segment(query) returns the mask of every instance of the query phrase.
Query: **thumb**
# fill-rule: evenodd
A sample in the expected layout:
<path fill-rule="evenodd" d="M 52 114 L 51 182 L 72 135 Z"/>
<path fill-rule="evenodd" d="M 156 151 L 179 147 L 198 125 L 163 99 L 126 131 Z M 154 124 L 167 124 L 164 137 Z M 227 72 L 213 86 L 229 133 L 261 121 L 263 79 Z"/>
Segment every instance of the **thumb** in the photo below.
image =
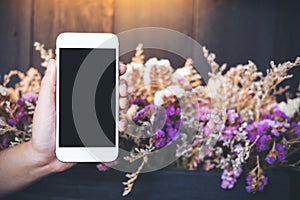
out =
<path fill-rule="evenodd" d="M 46 73 L 42 81 L 39 96 L 39 100 L 38 104 L 45 108 L 47 107 L 52 109 L 55 108 L 55 99 L 56 73 L 56 64 L 54 59 L 50 59 L 48 63 Z"/>
<path fill-rule="evenodd" d="M 34 134 L 33 137 L 38 138 L 36 139 L 40 140 L 40 135 L 44 136 L 42 137 L 46 137 L 46 136 L 42 134 L 45 134 L 45 130 L 48 132 L 53 132 L 52 136 L 48 135 L 48 139 L 52 139 L 53 136 L 54 138 L 55 126 L 55 97 L 56 75 L 56 67 L 55 60 L 51 59 L 48 63 L 47 69 L 42 81 L 38 100 L 36 108 L 34 115 L 33 124 L 33 130 Z"/>

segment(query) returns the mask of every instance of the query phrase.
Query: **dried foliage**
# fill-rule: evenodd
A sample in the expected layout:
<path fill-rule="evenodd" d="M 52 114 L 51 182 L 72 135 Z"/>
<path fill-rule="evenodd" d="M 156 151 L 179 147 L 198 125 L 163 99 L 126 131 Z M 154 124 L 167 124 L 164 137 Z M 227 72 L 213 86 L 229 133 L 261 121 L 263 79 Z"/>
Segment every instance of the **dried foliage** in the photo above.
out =
<path fill-rule="evenodd" d="M 193 66 L 193 62 L 191 58 L 188 58 L 185 63 L 185 65 L 181 68 L 176 69 L 175 73 L 173 75 L 173 82 L 178 82 L 179 85 L 186 90 L 189 90 L 196 87 L 201 85 L 201 75 L 197 72 Z M 174 81 L 175 80 L 177 81 Z"/>
<path fill-rule="evenodd" d="M 129 180 L 125 182 L 123 182 L 123 184 L 125 187 L 122 195 L 125 196 L 127 195 L 132 191 L 134 183 L 141 171 L 145 163 L 145 159 L 144 158 L 141 164 L 137 170 L 136 172 L 130 174 L 126 174 L 126 176 Z"/>
<path fill-rule="evenodd" d="M 144 50 L 143 52 L 143 44 L 139 43 L 137 47 L 136 48 L 135 56 L 133 57 L 132 58 L 132 63 L 143 64 L 144 64 L 144 60 L 145 56 L 143 54 Z"/>
<path fill-rule="evenodd" d="M 271 68 L 267 70 L 265 77 L 262 72 L 259 72 L 255 64 L 250 60 L 247 65 L 238 65 L 235 67 L 230 67 L 228 71 L 225 73 L 226 65 L 224 64 L 220 67 L 215 61 L 215 55 L 204 48 L 204 54 L 208 61 L 213 72 L 209 74 L 211 78 L 208 84 L 208 89 L 211 94 L 210 96 L 213 101 L 212 106 L 221 107 L 225 107 L 229 109 L 233 109 L 242 114 L 242 118 L 253 120 L 259 120 L 260 116 L 260 108 L 272 103 L 276 102 L 276 95 L 281 94 L 287 90 L 288 86 L 284 88 L 277 86 L 283 81 L 293 76 L 291 75 L 287 75 L 287 71 L 299 65 L 300 63 L 300 57 L 296 58 L 294 62 L 285 62 L 276 66 L 273 61 L 270 62 Z"/>
<path fill-rule="evenodd" d="M 3 85 L 0 85 L 0 117 L 1 115 L 0 124 L 0 141 L 2 141 L 0 145 L 1 150 L 30 140 L 32 132 L 32 126 L 33 114 L 35 109 L 39 91 L 41 83 L 42 76 L 36 68 L 30 67 L 26 73 L 16 70 L 12 70 L 7 74 L 3 76 Z M 42 66 L 46 68 L 46 64 L 50 58 L 54 58 L 54 55 L 51 49 L 46 50 L 42 44 L 36 42 L 34 45 L 36 50 L 40 52 L 41 59 L 43 60 Z M 8 86 L 15 75 L 19 78 L 19 82 L 14 82 L 13 86 L 11 87 Z"/>
<path fill-rule="evenodd" d="M 47 67 L 47 63 L 48 63 L 50 59 L 55 59 L 55 56 L 52 49 L 45 49 L 45 48 L 44 44 L 38 43 L 40 42 L 35 42 L 34 45 L 36 51 L 40 52 L 40 56 L 43 62 L 41 64 L 42 67 Z"/>
<path fill-rule="evenodd" d="M 41 75 L 38 71 L 38 70 L 32 67 L 25 74 L 17 70 L 13 70 L 8 73 L 9 74 L 4 75 L 3 82 L 3 86 L 7 88 L 7 85 L 10 81 L 13 76 L 18 76 L 20 80 L 20 82 L 16 83 L 13 88 L 8 88 L 9 90 L 10 98 L 14 100 L 15 101 L 20 98 L 21 98 L 22 95 L 30 92 L 37 93 L 39 92 L 40 88 L 41 79 Z"/>
<path fill-rule="evenodd" d="M 145 166 L 151 165 L 150 156 L 164 147 L 175 144 L 174 155 L 177 159 L 177 165 L 193 170 L 200 169 L 210 170 L 218 169 L 223 171 L 221 188 L 232 189 L 243 171 L 249 172 L 246 190 L 251 193 L 261 191 L 267 184 L 267 177 L 265 172 L 270 168 L 285 166 L 286 167 L 300 168 L 299 154 L 300 150 L 300 97 L 292 99 L 288 98 L 286 102 L 277 103 L 276 95 L 284 93 L 289 87 L 280 88 L 279 84 L 292 76 L 286 72 L 300 64 L 300 57 L 296 58 L 294 62 L 287 62 L 276 65 L 271 61 L 271 67 L 264 76 L 253 62 L 228 68 L 226 64 L 220 65 L 215 61 L 216 56 L 204 47 L 203 52 L 211 68 L 207 85 L 202 85 L 201 76 L 194 68 L 192 60 L 188 59 L 183 67 L 178 68 L 174 71 L 168 60 L 154 58 L 144 61 L 143 48 L 139 43 L 131 63 L 127 64 L 127 72 L 120 78 L 119 103 L 120 116 L 119 127 L 121 148 L 131 153 L 123 158 L 129 164 L 135 162 L 141 163 L 135 172 L 126 174 L 128 180 L 123 183 L 124 187 L 123 197 L 127 195 L 132 191 L 135 182 Z M 35 108 L 40 87 L 42 75 L 35 68 L 31 68 L 25 73 L 14 70 L 4 76 L 3 83 L 0 87 L 0 148 L 4 149 L 29 140 L 31 135 L 33 113 Z M 33 45 L 40 52 L 43 66 L 51 59 L 55 57 L 51 49 L 45 49 L 43 44 L 37 42 Z M 105 171 L 116 163 L 100 163 L 97 169 Z M 18 76 L 20 80 L 14 87 L 8 88 L 8 84 L 13 76 Z"/>
<path fill-rule="evenodd" d="M 225 189 L 231 189 L 243 171 L 252 169 L 248 179 L 249 187 L 247 191 L 253 193 L 261 191 L 266 184 L 267 179 L 263 172 L 268 168 L 282 166 L 288 163 L 285 159 L 289 152 L 298 152 L 300 135 L 299 112 L 300 102 L 299 98 L 288 100 L 279 104 L 276 100 L 276 95 L 284 93 L 289 86 L 282 88 L 277 86 L 283 81 L 292 77 L 286 72 L 300 64 L 300 57 L 293 62 L 287 62 L 276 65 L 271 61 L 271 67 L 264 76 L 258 69 L 254 63 L 250 61 L 244 65 L 239 65 L 228 68 L 226 64 L 220 65 L 215 61 L 216 56 L 204 47 L 203 52 L 211 68 L 210 78 L 207 85 L 202 85 L 201 76 L 193 67 L 191 59 L 187 60 L 184 66 L 174 71 L 167 60 L 150 59 L 143 65 L 144 59 L 140 45 L 131 63 L 127 65 L 130 69 L 124 77 L 128 85 L 128 93 L 130 97 L 129 109 L 120 115 L 128 121 L 124 139 L 133 145 L 125 147 L 133 152 L 130 157 L 124 159 L 133 162 L 146 158 L 144 152 L 154 152 L 163 146 L 175 142 L 177 146 L 175 154 L 180 159 L 175 163 L 181 167 L 193 170 L 198 169 L 210 170 L 215 169 L 223 170 L 221 187 Z M 155 129 L 157 122 L 159 125 L 159 114 L 157 106 L 166 109 L 167 115 L 174 121 L 170 128 Z M 133 184 L 139 173 L 132 173 L 125 185 L 124 195 L 127 195 L 132 189 Z M 176 111 L 180 112 L 180 118 L 179 123 L 181 127 L 174 136 L 173 128 L 178 126 Z M 140 138 L 142 136 L 154 134 L 150 140 Z M 295 167 L 299 165 L 300 160 L 289 164 Z M 150 151 L 145 150 L 149 144 L 154 148 Z M 263 168 L 259 163 L 266 163 L 267 168 Z"/>

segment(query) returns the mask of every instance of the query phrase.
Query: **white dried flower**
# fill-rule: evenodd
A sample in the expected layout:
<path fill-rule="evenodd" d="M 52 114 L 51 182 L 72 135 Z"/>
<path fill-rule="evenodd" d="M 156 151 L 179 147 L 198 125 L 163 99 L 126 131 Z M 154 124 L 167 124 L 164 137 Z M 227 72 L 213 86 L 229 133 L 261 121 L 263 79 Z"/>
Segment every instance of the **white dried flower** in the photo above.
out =
<path fill-rule="evenodd" d="M 126 65 L 127 69 L 125 74 L 120 77 L 125 80 L 127 82 L 128 86 L 129 93 L 130 92 L 136 89 L 142 82 L 143 81 L 144 65 L 140 63 L 133 63 L 133 62 L 131 63 Z"/>
<path fill-rule="evenodd" d="M 160 106 L 164 103 L 163 98 L 175 95 L 177 98 L 181 98 L 185 93 L 184 89 L 180 88 L 182 87 L 172 85 L 163 90 L 159 91 L 156 92 L 154 96 L 154 103 L 156 106 Z"/>
<path fill-rule="evenodd" d="M 294 99 L 288 99 L 286 104 L 286 102 L 282 102 L 278 104 L 279 109 L 285 113 L 288 117 L 293 117 L 294 114 L 299 110 L 300 106 L 300 98 L 296 98 Z"/>
<path fill-rule="evenodd" d="M 169 60 L 165 59 L 159 60 L 156 58 L 150 58 L 145 64 L 145 69 L 143 78 L 144 80 L 144 84 L 145 86 L 149 86 L 152 84 L 158 84 L 164 86 L 168 86 L 172 84 L 172 80 L 173 68 L 172 68 L 170 63 Z"/>
<path fill-rule="evenodd" d="M 4 88 L 1 84 L 0 87 L 0 94 L 3 96 L 7 96 L 9 92 L 9 91 L 5 86 Z"/>
<path fill-rule="evenodd" d="M 131 105 L 127 111 L 126 115 L 128 119 L 132 119 L 134 115 L 137 111 L 139 107 L 137 105 L 133 104 L 134 105 Z"/>

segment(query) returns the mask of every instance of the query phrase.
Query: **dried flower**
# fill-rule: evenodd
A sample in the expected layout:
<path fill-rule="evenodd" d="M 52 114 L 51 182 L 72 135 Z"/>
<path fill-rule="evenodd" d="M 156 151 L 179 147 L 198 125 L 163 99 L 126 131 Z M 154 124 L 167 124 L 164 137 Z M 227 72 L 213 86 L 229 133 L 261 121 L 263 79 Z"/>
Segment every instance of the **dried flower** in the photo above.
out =
<path fill-rule="evenodd" d="M 242 169 L 235 170 L 231 170 L 225 169 L 224 170 L 221 177 L 222 181 L 221 187 L 224 189 L 232 189 L 237 180 L 237 178 L 239 178 L 242 172 Z"/>
<path fill-rule="evenodd" d="M 299 162 L 291 163 L 287 158 L 300 148 L 300 96 L 294 99 L 287 99 L 287 102 L 276 103 L 276 96 L 286 91 L 289 87 L 277 87 L 282 81 L 291 77 L 286 72 L 300 64 L 300 57 L 296 58 L 294 62 L 287 62 L 276 65 L 271 61 L 271 68 L 264 74 L 258 70 L 257 66 L 252 62 L 227 68 L 226 64 L 219 65 L 215 60 L 217 56 L 203 47 L 203 53 L 211 68 L 207 85 L 202 85 L 201 75 L 194 69 L 192 59 L 187 59 L 184 66 L 174 70 L 168 60 L 154 58 L 144 61 L 143 48 L 139 43 L 131 63 L 127 64 L 127 72 L 120 77 L 119 104 L 120 114 L 119 118 L 120 146 L 130 152 L 129 156 L 122 158 L 130 163 L 141 161 L 137 171 L 126 175 L 128 180 L 122 184 L 125 186 L 123 196 L 128 195 L 133 188 L 134 183 L 142 171 L 143 167 L 148 164 L 148 156 L 155 151 L 159 151 L 163 147 L 175 143 L 176 148 L 174 153 L 182 167 L 193 169 L 203 168 L 207 170 L 215 169 L 223 170 L 221 187 L 225 189 L 232 189 L 243 171 L 247 171 L 247 167 L 256 157 L 256 166 L 248 173 L 246 190 L 251 193 L 262 191 L 267 184 L 268 180 L 264 173 L 265 167 L 274 167 L 278 164 L 293 167 L 300 167 Z M 42 75 L 35 68 L 31 68 L 25 73 L 14 70 L 4 76 L 2 87 L 0 84 L 0 111 L 1 115 L 0 124 L 0 149 L 7 148 L 27 141 L 31 139 L 33 113 L 35 108 L 40 87 Z M 52 51 L 45 49 L 43 44 L 34 43 L 36 50 L 40 52 L 43 61 L 42 66 L 46 67 L 48 60 L 55 57 Z M 116 162 L 110 163 L 98 163 L 97 168 L 101 171 L 106 171 Z M 21 80 L 11 88 L 7 88 L 12 76 L 18 76 Z M 261 167 L 260 162 L 265 162 Z"/>
<path fill-rule="evenodd" d="M 288 103 L 282 102 L 278 104 L 279 109 L 283 111 L 288 117 L 293 117 L 295 113 L 299 111 L 300 105 L 300 98 L 298 97 L 294 99 L 288 99 L 287 102 Z"/>
<path fill-rule="evenodd" d="M 282 144 L 278 143 L 277 145 L 276 143 L 276 149 L 278 153 L 278 160 L 281 162 L 285 162 L 286 157 L 286 153 Z"/>
<path fill-rule="evenodd" d="M 257 155 L 257 165 L 248 175 L 246 179 L 247 186 L 246 187 L 246 191 L 250 193 L 255 193 L 259 191 L 262 191 L 264 188 L 268 183 L 268 179 L 264 174 L 260 166 L 259 162 L 259 158 Z"/>
<path fill-rule="evenodd" d="M 35 47 L 35 50 L 40 52 L 40 56 L 43 61 L 41 64 L 42 67 L 47 67 L 47 63 L 48 63 L 50 59 L 54 59 L 55 57 L 54 53 L 53 53 L 52 49 L 45 49 L 44 44 L 38 43 L 40 42 L 35 42 L 33 46 Z"/>

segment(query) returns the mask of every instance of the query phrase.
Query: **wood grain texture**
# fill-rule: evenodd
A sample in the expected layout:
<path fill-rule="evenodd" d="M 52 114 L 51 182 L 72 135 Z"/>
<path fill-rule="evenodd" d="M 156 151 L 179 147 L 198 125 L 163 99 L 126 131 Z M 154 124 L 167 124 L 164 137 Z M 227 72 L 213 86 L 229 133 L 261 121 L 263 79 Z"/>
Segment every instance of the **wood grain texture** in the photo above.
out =
<path fill-rule="evenodd" d="M 33 36 L 33 40 L 43 43 L 48 47 L 55 48 L 55 42 L 56 38 L 60 33 L 65 32 L 112 32 L 112 28 L 114 9 L 114 1 L 112 0 L 41 0 L 34 0 L 34 15 Z M 37 53 L 33 53 L 34 62 L 36 66 L 39 65 L 39 57 Z"/>
<path fill-rule="evenodd" d="M 243 1 L 231 0 L 129 0 L 0 0 L 0 71 L 1 75 L 14 68 L 25 70 L 31 65 L 38 67 L 40 63 L 39 54 L 33 50 L 33 41 L 43 42 L 49 48 L 55 48 L 55 39 L 59 33 L 68 31 L 97 32 L 113 32 L 117 33 L 134 28 L 152 26 L 169 28 L 191 36 L 217 55 L 217 61 L 231 65 L 239 63 L 246 63 L 249 59 L 254 61 L 264 71 L 269 65 L 269 61 L 274 59 L 276 63 L 293 59 L 299 54 L 300 14 L 299 9 L 300 3 L 293 1 L 267 0 L 262 1 L 256 0 L 249 0 Z M 162 58 L 169 58 L 175 67 L 183 64 L 185 60 L 167 52 L 149 49 L 145 51 L 146 59 L 155 56 Z M 289 82 L 295 92 L 299 81 L 299 69 L 291 71 L 295 74 L 294 82 Z M 130 61 L 132 54 L 127 55 L 126 63 Z M 141 42 L 134 38 L 135 45 Z M 174 40 L 174 45 L 178 44 Z"/>
<path fill-rule="evenodd" d="M 115 15 L 114 32 L 118 33 L 129 29 L 141 27 L 154 26 L 168 28 L 173 29 L 179 31 L 188 35 L 192 35 L 193 5 L 193 0 L 150 0 L 152 1 L 147 0 L 143 1 L 137 0 L 115 0 Z"/>
<path fill-rule="evenodd" d="M 275 54 L 274 52 L 275 36 L 277 25 L 277 13 L 278 5 L 276 1 L 260 1 L 256 0 L 252 1 L 246 1 L 230 0 L 226 1 L 218 0 L 195 0 L 194 15 L 194 33 L 193 37 L 201 44 L 207 46 L 208 49 L 216 53 L 218 61 L 227 63 L 230 65 L 235 65 L 239 63 L 247 63 L 248 59 L 255 62 L 260 66 L 265 67 L 269 65 L 269 60 L 274 59 Z"/>
<path fill-rule="evenodd" d="M 161 27 L 171 29 L 185 34 L 191 36 L 193 32 L 193 0 L 146 0 L 142 1 L 138 0 L 115 0 L 114 33 L 120 33 L 132 29 L 136 28 L 149 27 Z M 152 49 L 147 49 L 149 50 L 145 50 L 145 56 L 147 60 L 149 57 L 168 58 L 175 66 L 179 66 L 184 64 L 184 59 L 169 52 Z M 121 57 L 122 60 L 126 62 L 130 62 L 130 57 L 134 54 L 132 53 Z M 136 41 L 125 41 L 137 45 L 140 41 L 134 40 Z M 153 37 L 154 40 L 156 35 L 152 35 L 149 32 L 149 37 Z M 161 46 L 164 47 L 164 43 L 162 42 Z M 174 45 L 176 45 L 176 41 L 174 41 Z M 122 47 L 122 41 L 120 41 L 121 45 Z"/>
<path fill-rule="evenodd" d="M 0 21 L 1 19 L 0 28 L 0 55 L 0 74 L 2 75 L 7 72 L 11 69 L 19 69 L 23 71 L 27 69 L 30 65 L 31 38 L 31 6 L 32 0 L 0 0 Z"/>
<path fill-rule="evenodd" d="M 300 25 L 299 27 L 300 20 L 299 9 L 300 5 L 300 1 L 290 1 L 287 3 L 284 1 L 280 1 L 278 10 L 277 14 L 278 18 L 276 34 L 275 47 L 275 57 L 274 59 L 276 63 L 284 62 L 290 60 L 294 60 L 298 56 L 300 56 L 300 38 L 299 40 L 300 32 Z M 294 74 L 294 77 L 283 82 L 283 84 L 290 85 L 290 89 L 289 90 L 291 94 L 296 94 L 298 90 L 298 87 L 300 83 L 300 67 L 291 70 L 290 73 Z"/>
<path fill-rule="evenodd" d="M 284 1 L 280 1 L 278 6 L 279 6 L 277 14 L 278 17 L 276 34 L 275 51 L 276 52 L 275 59 L 278 62 L 282 62 L 288 60 L 293 59 L 297 56 L 300 56 L 300 38 L 299 40 L 300 32 L 300 25 L 299 27 L 300 19 L 299 11 L 300 5 L 300 1 L 290 1 L 288 4 Z"/>

